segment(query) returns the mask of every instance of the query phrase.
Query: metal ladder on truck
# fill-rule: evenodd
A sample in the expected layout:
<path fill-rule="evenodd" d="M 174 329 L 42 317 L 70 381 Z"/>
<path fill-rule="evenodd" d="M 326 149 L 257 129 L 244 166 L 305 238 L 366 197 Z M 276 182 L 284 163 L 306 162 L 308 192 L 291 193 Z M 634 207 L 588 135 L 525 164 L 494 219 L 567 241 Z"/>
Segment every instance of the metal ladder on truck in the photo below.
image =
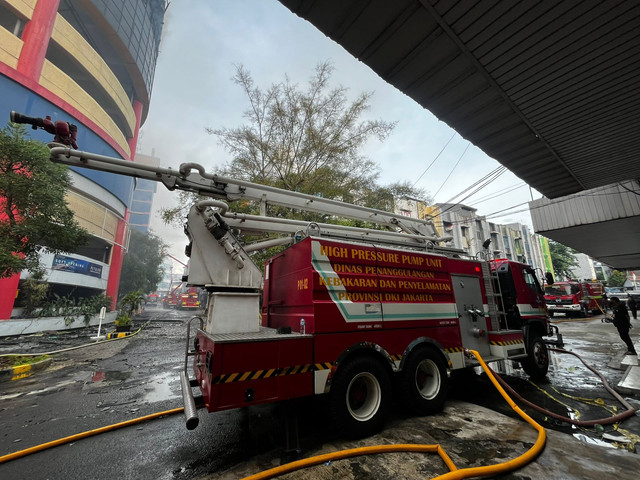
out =
<path fill-rule="evenodd" d="M 498 300 L 500 300 L 500 304 L 504 305 L 502 298 L 502 294 L 498 277 L 497 272 L 492 272 L 488 259 L 484 259 L 481 263 L 482 274 L 487 298 L 488 312 L 491 319 L 492 331 L 502 330 L 500 319 L 501 315 L 505 318 L 505 327 L 506 325 L 506 312 L 498 309 Z M 498 292 L 495 291 L 494 286 L 494 281 L 498 288 Z"/>

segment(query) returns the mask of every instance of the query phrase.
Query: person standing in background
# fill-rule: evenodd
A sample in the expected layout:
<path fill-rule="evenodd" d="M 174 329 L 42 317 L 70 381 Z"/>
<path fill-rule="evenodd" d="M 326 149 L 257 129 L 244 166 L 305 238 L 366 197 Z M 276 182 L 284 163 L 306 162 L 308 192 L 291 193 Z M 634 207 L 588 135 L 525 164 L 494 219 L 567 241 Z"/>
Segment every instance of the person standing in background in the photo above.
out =
<path fill-rule="evenodd" d="M 629 309 L 630 310 L 634 320 L 638 319 L 637 318 L 637 314 L 638 308 L 637 302 L 633 297 L 632 295 L 629 295 L 629 298 L 627 302 L 627 305 Z"/>
<path fill-rule="evenodd" d="M 627 346 L 628 350 L 625 355 L 637 355 L 637 354 L 632 341 L 629 335 L 629 331 L 631 327 L 629 315 L 627 308 L 624 303 L 620 302 L 619 297 L 611 297 L 611 303 L 613 318 L 612 322 L 617 329 L 621 339 Z"/>

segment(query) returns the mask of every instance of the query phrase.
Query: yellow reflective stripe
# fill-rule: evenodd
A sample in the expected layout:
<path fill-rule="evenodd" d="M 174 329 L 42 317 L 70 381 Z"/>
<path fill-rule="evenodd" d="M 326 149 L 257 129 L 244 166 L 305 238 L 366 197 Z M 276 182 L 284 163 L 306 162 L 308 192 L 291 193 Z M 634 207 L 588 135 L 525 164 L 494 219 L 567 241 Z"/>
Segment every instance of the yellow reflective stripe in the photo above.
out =
<path fill-rule="evenodd" d="M 212 379 L 212 383 L 215 384 L 230 383 L 269 378 L 273 376 L 283 376 L 304 373 L 311 371 L 313 366 L 309 364 L 274 369 L 253 371 L 239 372 L 228 374 L 220 374 Z"/>
<path fill-rule="evenodd" d="M 238 373 L 232 373 L 234 374 L 230 374 L 228 378 L 225 381 L 225 383 L 229 383 L 233 382 L 235 378 L 240 374 Z"/>

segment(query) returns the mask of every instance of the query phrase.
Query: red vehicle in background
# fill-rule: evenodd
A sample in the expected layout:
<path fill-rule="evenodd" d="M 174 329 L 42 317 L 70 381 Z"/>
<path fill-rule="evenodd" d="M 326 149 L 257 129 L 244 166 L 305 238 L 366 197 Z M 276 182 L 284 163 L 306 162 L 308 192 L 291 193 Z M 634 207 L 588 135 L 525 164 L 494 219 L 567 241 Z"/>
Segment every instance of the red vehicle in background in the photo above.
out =
<path fill-rule="evenodd" d="M 146 298 L 146 302 L 148 305 L 152 305 L 154 306 L 158 304 L 160 299 L 160 295 L 156 292 L 155 292 L 148 294 Z"/>
<path fill-rule="evenodd" d="M 184 285 L 184 281 L 178 285 L 178 286 L 174 288 L 164 297 L 162 301 L 163 307 L 165 309 L 173 308 L 177 308 L 179 301 L 179 294 L 180 288 Z"/>
<path fill-rule="evenodd" d="M 178 286 L 173 289 L 163 300 L 163 308 L 195 309 L 200 308 L 200 301 L 197 287 L 187 287 L 185 282 L 181 282 Z"/>
<path fill-rule="evenodd" d="M 195 309 L 200 308 L 200 303 L 199 299 L 198 290 L 196 287 L 191 287 L 187 288 L 185 287 L 180 290 L 177 301 L 177 308 L 182 309 Z"/>
<path fill-rule="evenodd" d="M 557 282 L 545 287 L 545 299 L 550 316 L 554 316 L 555 313 L 576 314 L 586 318 L 590 313 L 599 313 L 605 310 L 604 300 L 603 296 L 604 292 L 604 285 L 600 283 L 571 281 Z"/>

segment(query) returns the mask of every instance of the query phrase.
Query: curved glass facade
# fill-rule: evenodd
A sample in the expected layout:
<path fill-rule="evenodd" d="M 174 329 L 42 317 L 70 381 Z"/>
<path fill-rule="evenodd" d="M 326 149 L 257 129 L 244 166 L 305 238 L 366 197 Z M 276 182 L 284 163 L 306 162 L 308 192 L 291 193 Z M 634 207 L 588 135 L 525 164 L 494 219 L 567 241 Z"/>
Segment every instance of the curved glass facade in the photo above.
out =
<path fill-rule="evenodd" d="M 131 55 L 144 79 L 148 92 L 151 92 L 155 67 L 162 29 L 162 25 L 166 0 L 122 0 L 118 1 L 108 0 L 92 0 L 92 2 L 111 26 L 128 49 Z"/>
<path fill-rule="evenodd" d="M 74 123 L 78 126 L 79 149 L 134 161 L 138 132 L 148 109 L 167 0 L 0 0 L 0 113 L 7 121 L 11 110 L 35 117 L 51 116 L 53 120 L 62 120 Z M 49 272 L 49 282 L 65 289 L 100 290 L 113 298 L 117 297 L 122 261 L 126 248 L 134 183 L 132 178 L 86 169 L 74 169 L 74 186 L 68 197 L 77 220 L 93 234 L 90 244 L 52 264 L 46 256 L 41 258 Z M 9 318 L 15 295 L 15 280 L 0 284 L 0 297 L 12 300 L 0 304 L 0 320 Z M 95 274 L 90 288 L 83 276 L 86 272 L 66 269 L 61 275 L 59 266 L 63 264 L 93 265 L 91 272 Z M 52 137 L 41 130 L 29 130 L 34 138 L 50 142 Z"/>

